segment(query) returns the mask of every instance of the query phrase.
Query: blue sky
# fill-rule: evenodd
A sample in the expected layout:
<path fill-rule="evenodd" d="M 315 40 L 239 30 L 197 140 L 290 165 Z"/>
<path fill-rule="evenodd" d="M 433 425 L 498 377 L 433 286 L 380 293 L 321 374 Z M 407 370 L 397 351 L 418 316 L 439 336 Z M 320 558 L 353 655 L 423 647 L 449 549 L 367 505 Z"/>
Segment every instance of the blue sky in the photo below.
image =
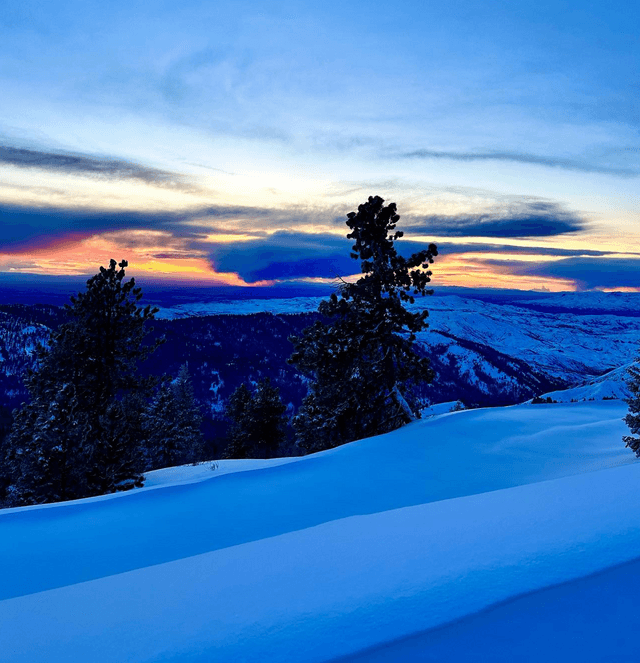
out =
<path fill-rule="evenodd" d="M 405 2 L 223 2 L 5 2 L 0 20 L 0 90 L 0 271 L 61 274 L 92 273 L 112 256 L 126 257 L 140 274 L 232 284 L 330 278 L 349 269 L 344 217 L 371 194 L 395 201 L 407 231 L 407 250 L 433 239 L 444 248 L 434 267 L 434 283 L 551 289 L 640 287 L 639 113 L 640 10 L 631 3 Z"/>

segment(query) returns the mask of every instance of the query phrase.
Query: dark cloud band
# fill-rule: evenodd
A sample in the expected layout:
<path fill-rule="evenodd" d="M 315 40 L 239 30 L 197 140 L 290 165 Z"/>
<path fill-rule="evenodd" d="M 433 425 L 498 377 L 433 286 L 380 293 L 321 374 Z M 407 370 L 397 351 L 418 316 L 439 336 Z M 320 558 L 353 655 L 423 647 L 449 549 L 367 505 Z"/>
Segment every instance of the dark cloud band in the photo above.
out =
<path fill-rule="evenodd" d="M 597 256 L 611 255 L 611 251 L 605 251 L 589 249 L 567 249 L 552 247 L 541 247 L 535 246 L 531 247 L 507 244 L 477 243 L 459 243 L 447 241 L 437 243 L 440 256 L 447 256 L 457 254 L 467 254 L 500 253 L 533 256 L 574 257 Z"/>
<path fill-rule="evenodd" d="M 182 175 L 166 171 L 152 168 L 121 159 L 105 158 L 79 154 L 60 152 L 32 150 L 4 145 L 0 145 L 0 163 L 21 168 L 34 168 L 69 174 L 78 174 L 111 178 L 125 180 L 138 180 L 152 185 L 182 189 L 189 189 L 193 188 Z"/>
<path fill-rule="evenodd" d="M 164 231 L 180 238 L 192 241 L 200 240 L 210 233 L 218 231 L 228 235 L 244 233 L 242 229 L 229 228 L 224 222 L 230 219 L 265 216 L 268 211 L 259 209 L 221 206 L 187 210 L 179 213 L 126 211 L 122 212 L 40 207 L 32 207 L 0 204 L 0 249 L 6 252 L 13 252 L 50 244 L 53 237 L 77 233 L 92 234 L 134 230 Z"/>
<path fill-rule="evenodd" d="M 532 276 L 563 279 L 573 281 L 578 290 L 584 290 L 612 288 L 640 288 L 640 258 L 596 257 L 589 257 L 585 256 L 568 258 L 556 261 L 532 263 L 519 263 L 512 261 L 489 260 L 485 263 L 500 268 L 506 273 L 522 276 Z"/>
<path fill-rule="evenodd" d="M 0 205 L 0 251 L 17 255 L 36 247 L 41 247 L 94 234 L 113 234 L 115 241 L 125 247 L 155 246 L 155 256 L 167 259 L 208 258 L 217 272 L 236 272 L 248 283 L 269 280 L 288 280 L 309 277 L 333 278 L 360 272 L 359 263 L 349 257 L 350 241 L 342 234 L 279 231 L 268 233 L 269 228 L 331 220 L 337 216 L 336 210 L 276 209 L 221 206 L 188 210 L 180 213 L 111 212 L 45 208 L 35 208 Z M 605 265 L 620 264 L 596 250 L 577 250 L 515 246 L 505 241 L 472 243 L 467 241 L 456 241 L 456 237 L 485 236 L 506 239 L 522 236 L 524 227 L 535 236 L 552 236 L 581 229 L 583 225 L 578 218 L 550 203 L 528 202 L 510 215 L 491 215 L 409 218 L 408 226 L 400 224 L 399 229 L 410 230 L 397 245 L 399 252 L 406 256 L 425 248 L 425 242 L 412 239 L 412 233 L 452 238 L 439 243 L 440 256 L 469 253 L 510 253 L 580 259 L 601 257 Z M 539 269 L 541 275 L 555 276 L 544 271 L 572 265 L 567 261 L 540 263 L 505 261 L 501 268 L 513 272 Z M 581 279 L 589 288 L 592 281 L 575 271 L 581 263 L 575 263 L 570 275 L 557 273 L 556 277 Z M 239 241 L 215 244 L 215 232 L 239 235 Z M 143 233 L 126 232 L 131 230 L 148 231 L 154 234 L 146 238 Z M 254 236 L 253 240 L 240 239 L 248 233 Z"/>
<path fill-rule="evenodd" d="M 565 210 L 557 204 L 545 201 L 528 201 L 521 204 L 481 214 L 449 216 L 439 215 L 429 215 L 418 218 L 412 218 L 403 228 L 406 232 L 425 233 L 442 237 L 482 237 L 505 238 L 530 238 L 549 237 L 579 232 L 586 228 L 586 223 L 574 213 Z"/>
<path fill-rule="evenodd" d="M 640 172 L 636 169 L 594 163 L 584 160 L 575 160 L 549 156 L 507 151 L 465 152 L 431 150 L 427 149 L 421 149 L 399 154 L 399 158 L 410 159 L 433 160 L 443 159 L 464 162 L 503 161 L 544 166 L 588 173 L 599 173 L 627 177 L 637 176 Z"/>

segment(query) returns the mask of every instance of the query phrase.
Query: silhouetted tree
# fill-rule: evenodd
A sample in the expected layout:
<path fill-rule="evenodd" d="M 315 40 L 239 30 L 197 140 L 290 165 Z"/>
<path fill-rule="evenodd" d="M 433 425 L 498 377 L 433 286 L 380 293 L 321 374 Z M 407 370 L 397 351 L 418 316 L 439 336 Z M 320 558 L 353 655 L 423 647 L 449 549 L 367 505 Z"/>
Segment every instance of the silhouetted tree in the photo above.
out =
<path fill-rule="evenodd" d="M 152 469 L 172 466 L 201 460 L 204 442 L 201 430 L 202 416 L 194 398 L 193 388 L 187 365 L 183 363 L 175 380 L 164 382 L 147 410 L 145 417 L 146 440 L 148 451 L 148 466 Z"/>
<path fill-rule="evenodd" d="M 225 453 L 226 458 L 270 458 L 276 455 L 286 436 L 286 408 L 281 399 L 279 389 L 271 384 L 269 379 L 265 378 L 257 386 L 253 394 L 243 382 L 230 397 L 225 415 L 232 421 L 229 431 L 229 444 Z"/>
<path fill-rule="evenodd" d="M 15 413 L 14 422 L 4 452 L 5 473 L 8 477 L 7 500 L 10 504 L 29 504 L 101 494 L 142 484 L 141 398 L 150 392 L 154 380 L 138 376 L 138 366 L 159 344 L 144 345 L 143 341 L 150 330 L 148 324 L 157 310 L 137 305 L 142 295 L 134 280 L 124 281 L 126 262 L 111 260 L 110 265 L 88 280 L 86 291 L 72 298 L 67 308 L 68 320 L 52 334 L 48 347 L 38 349 L 38 367 L 26 379 L 32 401 Z"/>
<path fill-rule="evenodd" d="M 417 333 L 427 327 L 427 310 L 410 312 L 405 305 L 414 303 L 416 295 L 432 294 L 427 288 L 431 274 L 429 267 L 438 251 L 434 244 L 406 259 L 397 253 L 394 242 L 404 235 L 395 229 L 399 218 L 394 202 L 384 207 L 382 198 L 375 196 L 348 215 L 346 224 L 352 231 L 346 236 L 354 241 L 351 257 L 360 261 L 362 276 L 354 283 L 342 282 L 337 293 L 321 303 L 318 310 L 328 321 L 318 321 L 304 331 L 301 337 L 292 337 L 295 348 L 289 362 L 312 379 L 309 392 L 293 422 L 299 445 L 308 452 L 328 448 L 356 439 L 388 431 L 412 420 L 417 416 L 404 396 L 410 383 L 431 381 L 433 374 L 428 359 L 418 354 L 413 345 Z"/>

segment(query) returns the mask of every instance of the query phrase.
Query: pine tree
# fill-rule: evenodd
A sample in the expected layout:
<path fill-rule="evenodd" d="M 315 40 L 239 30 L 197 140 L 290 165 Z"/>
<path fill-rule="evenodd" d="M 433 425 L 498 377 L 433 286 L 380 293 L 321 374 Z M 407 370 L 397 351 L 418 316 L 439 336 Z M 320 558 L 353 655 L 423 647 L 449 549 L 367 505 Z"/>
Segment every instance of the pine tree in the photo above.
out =
<path fill-rule="evenodd" d="M 145 415 L 145 424 L 148 453 L 148 468 L 153 469 L 195 462 L 201 459 L 204 443 L 201 430 L 202 416 L 195 400 L 193 388 L 187 365 L 183 363 L 175 381 L 165 381 L 154 398 Z"/>
<path fill-rule="evenodd" d="M 405 305 L 414 303 L 416 295 L 432 294 L 427 288 L 431 274 L 429 267 L 438 251 L 434 244 L 406 259 L 397 253 L 394 242 L 404 235 L 395 229 L 399 218 L 394 202 L 385 207 L 383 199 L 376 196 L 347 216 L 348 238 L 354 240 L 351 257 L 359 261 L 363 276 L 354 283 L 342 282 L 338 292 L 320 304 L 319 311 L 327 321 L 318 321 L 303 332 L 302 336 L 290 338 L 295 348 L 289 362 L 314 380 L 294 422 L 299 445 L 307 451 L 314 451 L 391 430 L 414 419 L 416 415 L 405 397 L 410 384 L 431 380 L 433 375 L 428 358 L 419 355 L 414 348 L 415 335 L 427 327 L 427 311 L 409 312 Z"/>
<path fill-rule="evenodd" d="M 45 502 L 66 500 L 75 497 L 79 486 L 85 485 L 86 481 L 82 474 L 87 462 L 87 449 L 82 445 L 87 423 L 87 415 L 80 411 L 75 386 L 71 384 L 65 384 L 60 391 L 48 402 L 36 400 L 28 407 L 17 413 L 13 433 L 13 444 L 11 448 L 15 453 L 8 457 L 9 463 L 20 470 L 15 476 L 15 482 L 10 488 L 11 503 L 39 504 Z"/>
<path fill-rule="evenodd" d="M 258 383 L 253 399 L 253 416 L 257 423 L 257 430 L 254 442 L 253 455 L 260 458 L 271 458 L 277 455 L 277 451 L 285 440 L 287 419 L 285 415 L 286 407 L 282 401 L 279 389 L 271 384 L 270 379 L 266 378 Z"/>
<path fill-rule="evenodd" d="M 250 450 L 254 427 L 251 411 L 252 395 L 246 384 L 242 383 L 230 396 L 225 412 L 226 417 L 232 421 L 228 433 L 229 442 L 225 452 L 225 458 L 247 458 Z"/>
<path fill-rule="evenodd" d="M 631 392 L 631 397 L 626 401 L 629 406 L 629 411 L 624 420 L 630 430 L 631 435 L 623 436 L 623 441 L 625 442 L 625 446 L 629 448 L 640 458 L 640 366 L 636 363 L 631 366 L 628 371 L 629 377 L 627 384 Z"/>
<path fill-rule="evenodd" d="M 144 345 L 143 341 L 150 330 L 148 324 L 158 309 L 137 306 L 142 294 L 133 279 L 124 281 L 126 261 L 111 260 L 108 268 L 101 267 L 100 272 L 88 281 L 86 291 L 72 298 L 67 308 L 68 319 L 51 337 L 48 347 L 39 349 L 37 369 L 26 379 L 32 401 L 15 414 L 15 420 L 5 447 L 5 461 L 10 479 L 7 491 L 9 504 L 27 504 L 95 495 L 141 484 L 140 423 L 140 398 L 150 390 L 154 380 L 140 378 L 137 367 L 159 344 Z"/>
<path fill-rule="evenodd" d="M 229 431 L 229 443 L 225 455 L 229 458 L 270 458 L 276 455 L 286 436 L 286 407 L 282 402 L 279 389 L 271 384 L 269 378 L 265 378 L 257 386 L 253 395 L 243 382 L 230 397 L 226 412 L 227 417 L 233 421 Z"/>

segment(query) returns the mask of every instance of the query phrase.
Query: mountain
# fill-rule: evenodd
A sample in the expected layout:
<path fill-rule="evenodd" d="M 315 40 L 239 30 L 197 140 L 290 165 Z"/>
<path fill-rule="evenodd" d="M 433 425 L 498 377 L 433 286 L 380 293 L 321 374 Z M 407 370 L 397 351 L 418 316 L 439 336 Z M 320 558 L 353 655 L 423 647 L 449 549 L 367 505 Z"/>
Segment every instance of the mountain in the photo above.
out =
<path fill-rule="evenodd" d="M 556 295 L 480 292 L 473 296 L 442 293 L 416 303 L 415 307 L 428 306 L 430 329 L 417 335 L 421 352 L 430 357 L 437 377 L 432 384 L 419 386 L 413 394 L 424 409 L 436 404 L 461 401 L 467 407 L 508 405 L 582 385 L 619 368 L 619 389 L 596 391 L 586 398 L 625 396 L 623 367 L 633 362 L 640 340 L 639 294 L 629 293 L 567 293 Z M 205 415 L 205 432 L 208 458 L 222 455 L 227 424 L 222 415 L 229 397 L 241 382 L 256 383 L 267 376 L 279 389 L 292 414 L 306 393 L 307 380 L 285 362 L 293 350 L 288 338 L 299 334 L 319 316 L 315 312 L 320 298 L 310 297 L 175 302 L 172 293 L 154 324 L 153 337 L 163 336 L 168 340 L 149 360 L 143 370 L 156 375 L 176 375 L 181 365 L 187 361 L 197 399 Z M 34 365 L 34 348 L 65 318 L 63 309 L 47 305 L 0 304 L 0 431 L 10 412 L 28 397 L 20 378 Z M 569 395 L 568 400 L 583 396 Z"/>
<path fill-rule="evenodd" d="M 416 302 L 414 308 L 426 307 L 430 313 L 430 331 L 422 334 L 419 340 L 427 347 L 450 345 L 450 341 L 472 343 L 475 348 L 487 347 L 537 368 L 542 374 L 566 384 L 573 384 L 587 376 L 594 377 L 630 361 L 637 353 L 640 340 L 640 293 L 530 293 L 526 296 L 512 292 L 508 298 L 504 292 L 492 297 L 486 293 L 469 296 L 442 294 Z M 247 299 L 234 301 L 194 302 L 162 308 L 158 317 L 166 319 L 229 314 L 248 314 L 267 312 L 279 315 L 309 313 L 316 310 L 321 298 L 298 297 L 287 299 Z"/>
<path fill-rule="evenodd" d="M 461 400 L 470 405 L 499 405 L 519 402 L 540 394 L 576 385 L 627 364 L 635 358 L 640 341 L 640 293 L 530 293 L 502 292 L 492 295 L 484 291 L 469 297 L 445 293 L 417 302 L 415 308 L 426 306 L 430 313 L 430 330 L 419 334 L 418 340 L 434 363 L 437 377 L 433 386 L 419 392 L 422 398 L 430 403 Z M 188 303 L 162 309 L 159 315 L 165 319 L 173 319 L 213 315 L 271 313 L 279 316 L 307 314 L 317 309 L 320 298 L 299 297 L 288 299 L 248 299 L 237 301 Z"/>

